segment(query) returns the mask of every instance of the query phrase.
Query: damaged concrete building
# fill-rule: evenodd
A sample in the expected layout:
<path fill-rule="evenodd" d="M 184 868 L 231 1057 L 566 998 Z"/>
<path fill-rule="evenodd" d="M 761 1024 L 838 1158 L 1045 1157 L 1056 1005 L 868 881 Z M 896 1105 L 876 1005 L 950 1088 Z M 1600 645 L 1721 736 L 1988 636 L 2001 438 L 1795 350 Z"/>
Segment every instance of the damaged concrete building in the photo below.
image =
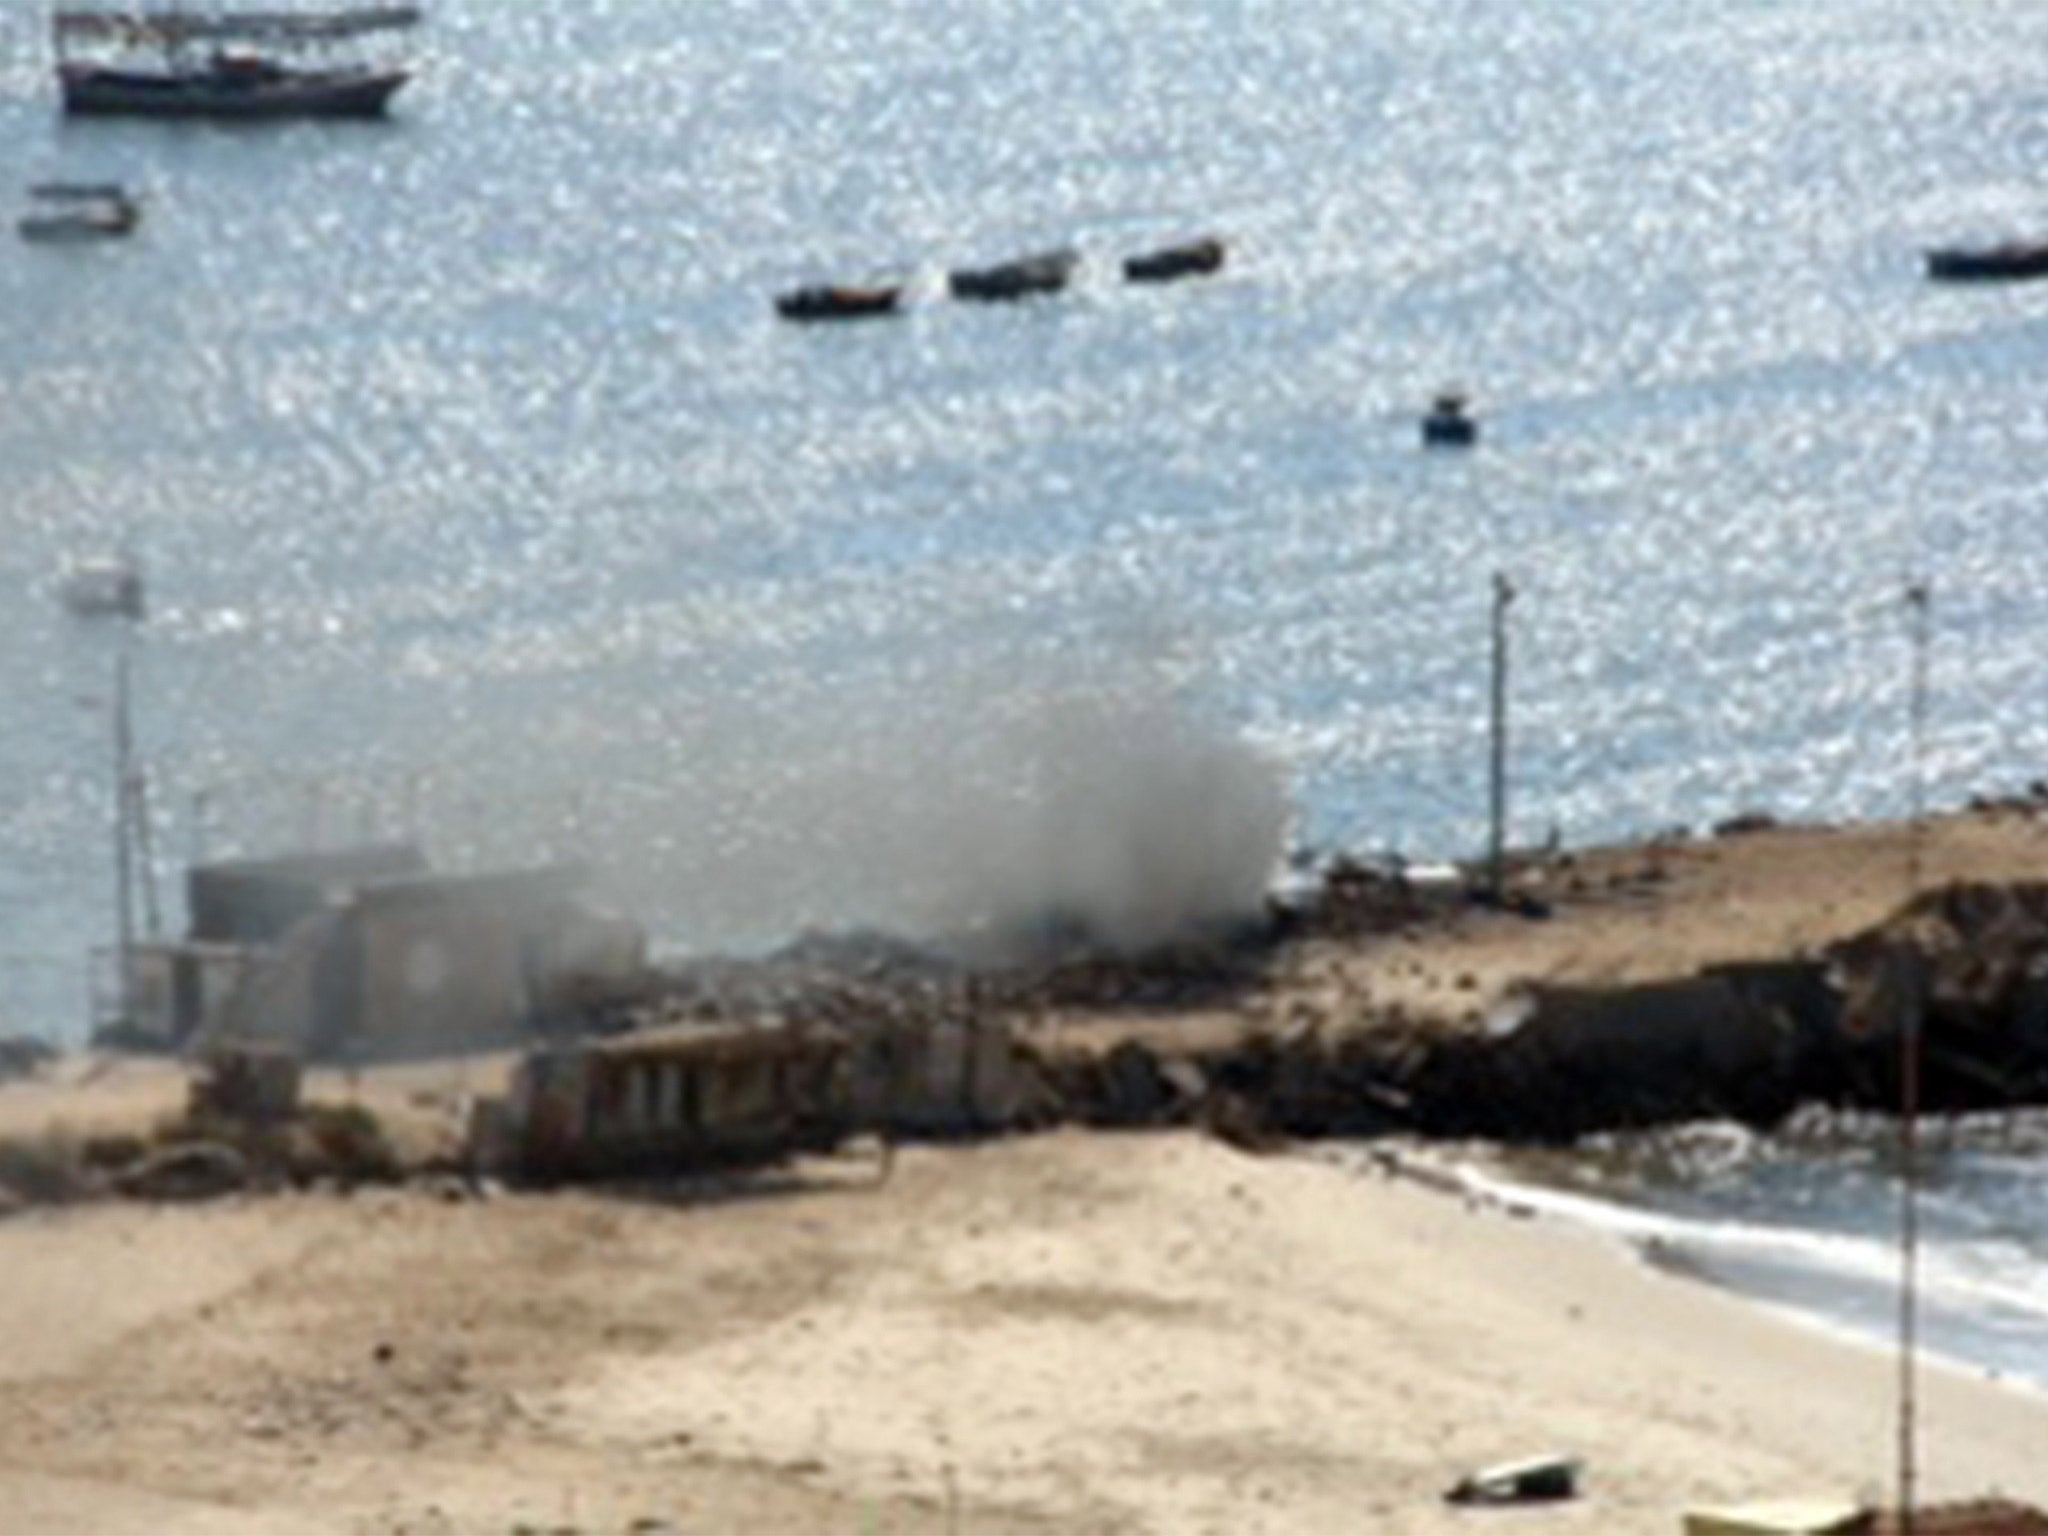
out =
<path fill-rule="evenodd" d="M 509 1099 L 480 1104 L 471 1147 L 482 1166 L 540 1178 L 679 1171 L 726 1164 L 771 1161 L 794 1152 L 827 1148 L 852 1134 L 971 1135 L 1014 1128 L 1044 1111 L 1044 1086 L 1010 1027 L 995 1021 L 947 1020 L 853 1029 L 746 1023 L 687 1023 L 534 1050 L 520 1063 Z"/>
<path fill-rule="evenodd" d="M 456 875 L 434 873 L 417 847 L 396 844 L 204 865 L 188 873 L 189 936 L 181 943 L 138 945 L 130 959 L 129 1034 L 175 1049 L 199 1049 L 226 1040 L 258 1040 L 286 1046 L 312 1060 L 391 1058 L 515 1040 L 612 985 L 626 985 L 645 965 L 645 937 L 635 925 L 600 915 L 579 900 L 577 872 L 559 868 Z"/>

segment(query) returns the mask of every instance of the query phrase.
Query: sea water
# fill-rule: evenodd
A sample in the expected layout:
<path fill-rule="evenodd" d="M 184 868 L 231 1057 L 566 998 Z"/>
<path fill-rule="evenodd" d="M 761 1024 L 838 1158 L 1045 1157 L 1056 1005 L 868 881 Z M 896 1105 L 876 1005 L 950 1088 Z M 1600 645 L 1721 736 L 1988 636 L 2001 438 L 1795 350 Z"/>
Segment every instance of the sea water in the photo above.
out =
<path fill-rule="evenodd" d="M 1884 815 L 1908 804 L 1905 581 L 1935 586 L 1927 781 L 1936 803 L 2038 775 L 2048 550 L 2035 531 L 2048 405 L 2034 385 L 2041 293 L 1925 282 L 1926 244 L 2031 231 L 2047 120 L 2037 72 L 2048 16 L 2015 0 L 1941 12 L 1903 0 L 1700 8 L 1666 0 L 1537 7 L 1480 1 L 821 0 L 811 5 L 437 1 L 404 47 L 419 68 L 386 122 L 226 126 L 60 118 L 42 7 L 10 5 L 0 35 L 0 138 L 19 179 L 120 179 L 147 201 L 137 236 L 90 249 L 0 243 L 0 943 L 15 1022 L 68 1032 L 82 1019 L 81 951 L 112 933 L 110 682 L 122 626 L 74 620 L 54 599 L 66 560 L 127 550 L 146 567 L 152 612 L 129 642 L 162 926 L 187 858 L 416 834 L 448 865 L 580 856 L 629 870 L 632 908 L 688 947 L 840 920 L 911 924 L 958 906 L 936 866 L 1017 867 L 1041 829 L 1007 824 L 1021 755 L 1114 776 L 1118 729 L 1038 720 L 1043 698 L 1072 688 L 1185 712 L 1276 765 L 1299 842 L 1454 858 L 1483 838 L 1491 574 L 1509 573 L 1514 833 L 1591 841 L 1762 807 L 1787 816 Z M 1015 307 L 946 302 L 943 270 L 1071 242 L 1085 259 L 1073 292 Z M 906 279 L 908 314 L 861 328 L 778 323 L 771 295 L 800 281 Z M 1232 243 L 1220 278 L 1158 291 L 1119 285 L 1120 256 L 1209 229 Z M 1417 417 L 1445 383 L 1471 390 L 1484 436 L 1470 454 L 1423 452 Z"/>
<path fill-rule="evenodd" d="M 1991 1376 L 2048 1393 L 2048 1193 L 2039 1174 L 2048 1158 L 2048 1112 L 2027 1111 L 1923 1121 L 1910 1154 L 1893 1118 L 1806 1114 L 1770 1134 L 1723 1123 L 1593 1137 L 1568 1150 L 1481 1154 L 1470 1173 L 1475 1183 L 1554 1216 L 1618 1236 L 1662 1269 L 1736 1290 L 1864 1344 L 1893 1350 L 1909 1325 L 1918 1349 Z M 1909 1219 L 1917 1236 L 1909 1266 L 1904 1236 Z M 1909 1282 L 1913 1303 L 1901 1311 Z"/>

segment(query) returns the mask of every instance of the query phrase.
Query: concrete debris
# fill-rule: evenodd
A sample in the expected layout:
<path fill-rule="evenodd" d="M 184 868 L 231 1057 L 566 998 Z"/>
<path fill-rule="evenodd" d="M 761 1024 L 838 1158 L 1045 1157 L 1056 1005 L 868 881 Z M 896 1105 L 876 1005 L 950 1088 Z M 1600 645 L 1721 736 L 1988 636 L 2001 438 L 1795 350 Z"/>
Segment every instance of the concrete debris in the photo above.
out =
<path fill-rule="evenodd" d="M 241 1191 L 249 1187 L 251 1175 L 247 1159 L 234 1148 L 218 1142 L 195 1141 L 167 1147 L 151 1154 L 120 1175 L 116 1183 L 121 1192 L 136 1198 L 169 1201 L 206 1200 Z"/>
<path fill-rule="evenodd" d="M 58 1055 L 56 1049 L 46 1042 L 31 1035 L 0 1036 L 0 1081 L 30 1077 L 39 1072 Z"/>
<path fill-rule="evenodd" d="M 302 1069 L 297 1053 L 278 1045 L 251 1041 L 222 1043 L 208 1051 L 190 1085 L 190 1113 L 195 1117 L 213 1116 L 250 1125 L 276 1125 L 292 1119 L 299 1111 Z"/>

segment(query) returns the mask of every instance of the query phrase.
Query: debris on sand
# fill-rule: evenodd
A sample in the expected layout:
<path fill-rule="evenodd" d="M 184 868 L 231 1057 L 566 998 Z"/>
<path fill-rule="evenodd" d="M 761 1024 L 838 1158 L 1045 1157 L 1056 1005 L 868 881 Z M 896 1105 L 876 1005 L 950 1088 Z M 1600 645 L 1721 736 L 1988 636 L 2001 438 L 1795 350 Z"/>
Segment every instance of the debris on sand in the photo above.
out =
<path fill-rule="evenodd" d="M 1505 1504 L 1556 1501 L 1576 1497 L 1582 1464 L 1575 1458 L 1560 1455 L 1547 1455 L 1482 1468 L 1459 1479 L 1444 1495 L 1446 1502 L 1457 1504 Z"/>

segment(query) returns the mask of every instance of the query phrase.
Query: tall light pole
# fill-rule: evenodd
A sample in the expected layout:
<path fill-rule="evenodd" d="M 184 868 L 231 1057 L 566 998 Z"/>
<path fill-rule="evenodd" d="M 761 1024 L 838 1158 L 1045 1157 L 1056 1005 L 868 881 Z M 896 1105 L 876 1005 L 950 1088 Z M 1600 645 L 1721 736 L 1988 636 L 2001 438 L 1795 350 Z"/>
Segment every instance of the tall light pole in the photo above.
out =
<path fill-rule="evenodd" d="M 1489 881 L 1491 896 L 1496 904 L 1504 902 L 1506 885 L 1507 762 L 1508 613 L 1516 592 L 1506 573 L 1496 572 L 1493 581 L 1489 802 L 1490 806 Z"/>
<path fill-rule="evenodd" d="M 1925 989 L 1917 984 L 1903 988 L 1898 1004 L 1900 1063 L 1899 1148 L 1900 1261 L 1897 1456 L 1897 1528 L 1902 1536 L 1914 1536 L 1916 1529 L 1916 1398 L 1918 1217 L 1917 1212 L 1918 1147 L 1917 1126 L 1921 1092 L 1921 1031 Z M 1912 657 L 1909 694 L 1910 818 L 1908 829 L 1908 902 L 1917 896 L 1922 877 L 1925 800 L 1924 766 L 1931 614 L 1931 584 L 1923 578 L 1909 582 L 1905 592 L 1911 630 Z"/>
<path fill-rule="evenodd" d="M 122 1027 L 133 1027 L 135 994 L 133 953 L 134 945 L 132 818 L 134 807 L 131 778 L 133 749 L 130 710 L 129 658 L 125 648 L 117 654 L 113 708 L 115 870 L 117 885 L 117 991 Z"/>
<path fill-rule="evenodd" d="M 1928 703 L 1932 589 L 1930 580 L 1923 578 L 1908 582 L 1904 596 L 1908 607 L 1912 653 L 1909 700 L 1910 810 L 1908 849 L 1908 899 L 1918 894 L 1922 876 L 1925 809 L 1925 743 Z"/>

